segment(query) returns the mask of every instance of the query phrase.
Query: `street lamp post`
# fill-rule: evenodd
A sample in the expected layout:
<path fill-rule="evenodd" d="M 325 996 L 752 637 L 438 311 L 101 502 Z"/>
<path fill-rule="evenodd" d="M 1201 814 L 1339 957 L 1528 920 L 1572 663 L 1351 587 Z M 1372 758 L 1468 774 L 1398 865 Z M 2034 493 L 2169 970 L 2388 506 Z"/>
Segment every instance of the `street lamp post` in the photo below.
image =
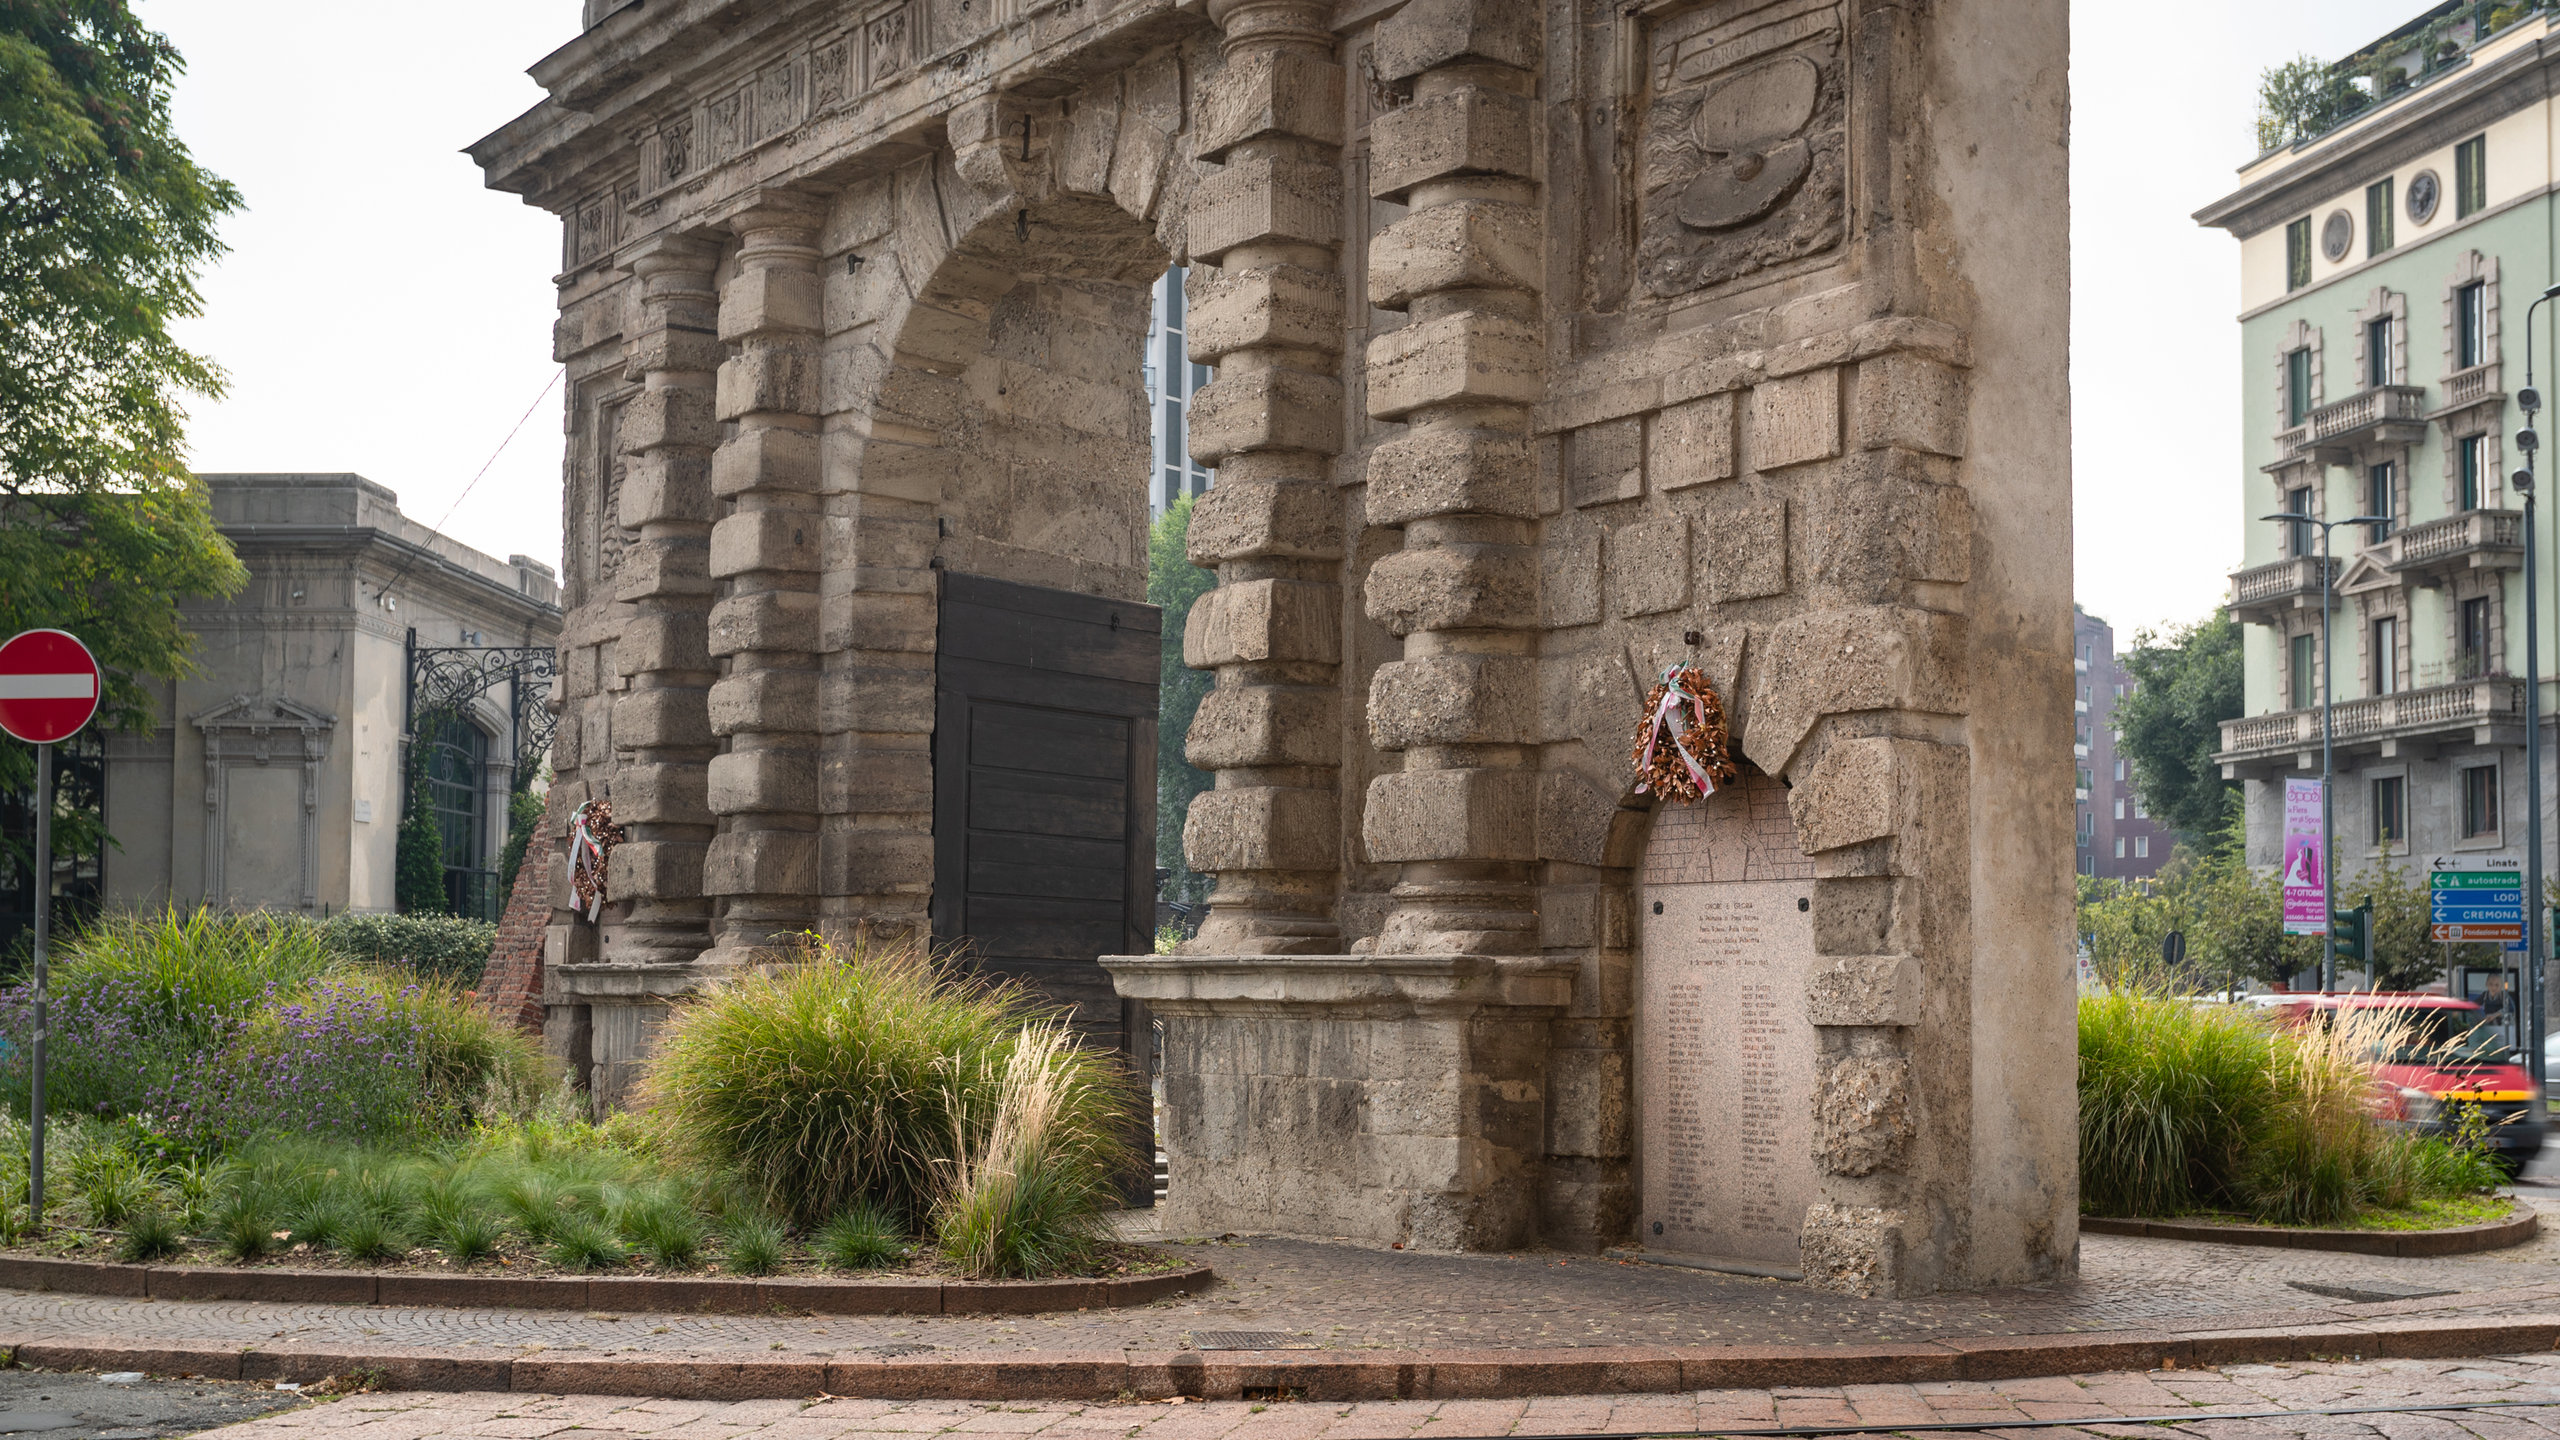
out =
<path fill-rule="evenodd" d="M 2526 731 L 2528 852 L 2524 899 L 2528 958 L 2524 968 L 2526 1022 L 2524 1036 L 2528 1067 L 2538 1096 L 2545 1086 L 2546 1005 L 2544 875 L 2539 688 L 2538 586 L 2535 523 L 2538 438 L 2534 420 L 2541 403 L 2535 384 L 2535 312 L 2560 294 L 2560 285 L 2552 285 L 2530 304 L 2527 311 L 2525 384 L 2515 396 L 2525 422 L 2515 438 L 2526 465 L 2510 477 L 2522 499 L 2524 595 L 2526 614 Z"/>
<path fill-rule="evenodd" d="M 2333 693 L 2331 659 L 2331 616 L 2335 607 L 2330 531 L 2337 526 L 2385 524 L 2389 517 L 2362 515 L 2340 520 L 2319 520 L 2306 515 L 2285 512 L 2261 518 L 2305 526 L 2317 526 L 2320 534 L 2321 653 L 2319 667 L 2321 690 L 2321 765 L 2322 805 L 2321 828 L 2324 926 L 2335 924 L 2335 858 L 2332 783 L 2333 761 Z M 2336 990 L 2335 953 L 2325 927 L 2321 942 L 2319 973 L 2323 993 Z"/>

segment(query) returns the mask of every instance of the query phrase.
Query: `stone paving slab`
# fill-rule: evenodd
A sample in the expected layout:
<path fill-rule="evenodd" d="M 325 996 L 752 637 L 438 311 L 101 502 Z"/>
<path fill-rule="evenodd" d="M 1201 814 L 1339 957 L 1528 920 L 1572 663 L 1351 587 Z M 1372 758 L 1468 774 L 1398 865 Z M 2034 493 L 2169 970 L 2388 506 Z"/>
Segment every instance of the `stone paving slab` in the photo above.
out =
<path fill-rule="evenodd" d="M 1633 1395 L 1602 1393 L 1482 1400 L 1340 1402 L 1072 1403 L 1001 1404 L 812 1396 L 741 1401 L 479 1393 L 361 1395 L 228 1427 L 225 1440 L 304 1440 L 315 1435 L 365 1440 L 430 1440 L 503 1436 L 539 1440 L 839 1440 L 876 1436 L 915 1440 L 986 1435 L 1052 1440 L 1488 1440 L 1498 1437 L 1615 1435 L 1783 1424 L 1866 1424 L 1881 1436 L 1897 1424 L 1976 1423 L 2001 1440 L 2081 1440 L 2097 1436 L 2185 1436 L 2200 1440 L 2553 1440 L 2560 1435 L 2560 1354 L 2539 1354 L 2090 1373 L 2022 1380 L 1867 1383 Z M 2523 1401 L 2514 1410 L 2197 1421 L 2164 1426 L 2109 1425 L 2110 1417 L 2416 1404 L 2459 1400 Z M 2088 1427 L 2013 1430 L 2001 1422 L 2039 1419 L 2088 1420 Z"/>

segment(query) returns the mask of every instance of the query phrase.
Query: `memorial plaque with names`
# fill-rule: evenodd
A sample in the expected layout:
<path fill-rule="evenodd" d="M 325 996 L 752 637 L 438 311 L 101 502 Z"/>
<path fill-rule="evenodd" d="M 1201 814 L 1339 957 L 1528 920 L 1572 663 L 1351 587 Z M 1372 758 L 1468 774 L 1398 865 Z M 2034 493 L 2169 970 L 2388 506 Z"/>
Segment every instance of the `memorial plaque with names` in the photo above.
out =
<path fill-rule="evenodd" d="M 1693 807 L 1665 807 L 1656 815 L 1640 878 L 1642 985 L 1638 1008 L 1639 1155 L 1642 1180 L 1640 1239 L 1653 1250 L 1790 1268 L 1797 1266 L 1802 1216 L 1820 1194 L 1812 1156 L 1811 1105 L 1816 1039 L 1802 1004 L 1813 956 L 1813 865 L 1798 847 L 1783 784 L 1751 775 Z"/>

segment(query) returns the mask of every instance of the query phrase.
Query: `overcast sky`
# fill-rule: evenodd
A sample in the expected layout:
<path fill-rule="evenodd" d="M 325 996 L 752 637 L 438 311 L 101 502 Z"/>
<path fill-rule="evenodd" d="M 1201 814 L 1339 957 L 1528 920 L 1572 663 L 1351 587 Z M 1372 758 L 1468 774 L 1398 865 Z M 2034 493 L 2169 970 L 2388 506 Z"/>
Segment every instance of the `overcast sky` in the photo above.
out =
<path fill-rule="evenodd" d="M 175 40 L 191 66 L 176 95 L 179 130 L 203 162 L 244 189 L 249 209 L 224 227 L 233 251 L 206 280 L 207 315 L 184 333 L 231 372 L 230 398 L 194 407 L 193 458 L 199 470 L 356 471 L 399 491 L 405 512 L 487 551 L 558 561 L 560 405 L 550 394 L 467 497 L 462 492 L 556 373 L 547 356 L 559 233 L 550 217 L 485 189 L 461 149 L 539 99 L 523 69 L 576 32 L 578 0 L 449 0 L 423 9 L 315 0 L 136 0 L 140 14 Z M 2077 596 L 2128 640 L 2138 628 L 2198 618 L 2216 604 L 2241 550 L 2236 242 L 2187 218 L 2229 189 L 2250 152 L 2256 75 L 2304 51 L 2334 59 L 2419 12 L 2424 0 L 2353 0 L 2235 5 L 2225 0 L 2074 3 L 2074 349 Z"/>

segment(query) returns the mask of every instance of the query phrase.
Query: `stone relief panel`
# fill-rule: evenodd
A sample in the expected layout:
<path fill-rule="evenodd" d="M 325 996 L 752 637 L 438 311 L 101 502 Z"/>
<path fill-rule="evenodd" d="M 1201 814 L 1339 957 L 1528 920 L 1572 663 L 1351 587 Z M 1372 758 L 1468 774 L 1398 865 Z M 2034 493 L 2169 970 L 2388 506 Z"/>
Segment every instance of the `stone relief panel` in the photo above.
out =
<path fill-rule="evenodd" d="M 1845 232 L 1845 86 L 1841 61 L 1844 21 L 1838 0 L 1723 0 L 1654 21 L 1647 39 L 1648 103 L 1644 117 L 1638 259 L 1642 282 L 1653 295 L 1673 296 L 1714 286 L 1838 246 Z"/>

